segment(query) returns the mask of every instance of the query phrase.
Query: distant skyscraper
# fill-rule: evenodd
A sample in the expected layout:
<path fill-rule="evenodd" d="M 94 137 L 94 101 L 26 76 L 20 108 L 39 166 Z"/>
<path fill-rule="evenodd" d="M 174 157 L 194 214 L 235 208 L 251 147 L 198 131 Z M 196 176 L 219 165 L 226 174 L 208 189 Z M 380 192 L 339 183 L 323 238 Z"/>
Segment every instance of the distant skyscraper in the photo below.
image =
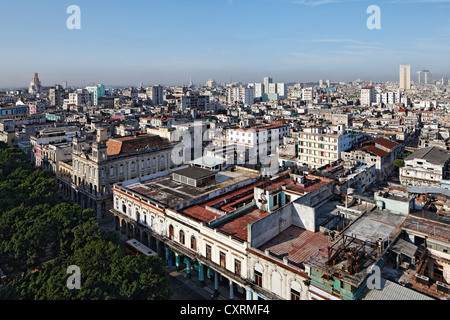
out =
<path fill-rule="evenodd" d="M 432 84 L 432 73 L 428 70 L 422 70 L 417 72 L 417 80 L 418 84 Z"/>
<path fill-rule="evenodd" d="M 254 92 L 255 90 L 254 97 L 257 98 L 262 98 L 263 95 L 265 90 L 264 89 L 264 84 L 262 83 L 255 83 L 254 86 Z"/>
<path fill-rule="evenodd" d="M 444 77 L 441 79 L 442 85 L 448 85 L 448 78 L 447 77 Z"/>
<path fill-rule="evenodd" d="M 41 85 L 41 83 L 38 76 L 38 73 L 34 73 L 33 78 L 30 83 L 29 89 L 29 93 L 31 94 L 40 93 L 42 88 Z"/>
<path fill-rule="evenodd" d="M 410 89 L 411 87 L 411 66 L 409 65 L 400 65 L 400 89 L 404 90 L 406 89 Z"/>
<path fill-rule="evenodd" d="M 269 77 L 265 77 L 264 80 L 264 93 L 270 93 L 269 90 L 269 84 L 272 83 L 273 79 Z"/>

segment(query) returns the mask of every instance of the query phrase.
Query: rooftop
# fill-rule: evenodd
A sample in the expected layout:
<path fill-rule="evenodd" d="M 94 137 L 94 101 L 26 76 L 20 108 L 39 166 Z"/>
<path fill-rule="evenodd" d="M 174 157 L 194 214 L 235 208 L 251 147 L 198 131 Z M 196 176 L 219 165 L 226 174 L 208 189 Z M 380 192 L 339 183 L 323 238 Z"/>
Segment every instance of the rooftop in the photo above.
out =
<path fill-rule="evenodd" d="M 429 147 L 420 149 L 414 152 L 408 156 L 405 160 L 406 161 L 417 159 L 422 159 L 433 164 L 440 165 L 442 165 L 450 159 L 450 153 L 440 148 L 433 146 L 434 147 Z"/>
<path fill-rule="evenodd" d="M 146 180 L 126 182 L 117 184 L 117 186 L 140 195 L 165 207 L 174 208 L 178 208 L 184 203 L 209 194 L 213 192 L 218 192 L 223 189 L 239 183 L 246 183 L 243 181 L 250 179 L 256 179 L 260 174 L 256 172 L 238 168 L 234 171 L 224 171 L 216 173 L 216 184 L 202 187 L 192 187 L 182 183 L 173 180 L 171 175 L 167 175 L 162 177 Z"/>
<path fill-rule="evenodd" d="M 198 167 L 194 166 L 191 166 L 186 168 L 178 170 L 173 172 L 175 174 L 179 174 L 179 175 L 194 179 L 200 179 L 216 175 L 216 172 Z"/>
<path fill-rule="evenodd" d="M 169 146 L 171 143 L 167 140 L 157 135 L 144 134 L 136 136 L 137 135 L 109 139 L 106 143 L 107 147 L 107 155 L 109 156 L 127 153 L 135 152 L 144 149 L 151 149 L 160 147 Z"/>
<path fill-rule="evenodd" d="M 248 235 L 247 226 L 264 217 L 271 214 L 267 212 L 256 208 L 252 208 L 244 213 L 221 224 L 217 226 L 217 229 L 225 233 L 244 241 L 248 241 Z"/>
<path fill-rule="evenodd" d="M 315 233 L 299 227 L 292 225 L 257 249 L 262 251 L 269 250 L 271 254 L 280 259 L 287 257 L 289 262 L 294 265 L 299 267 L 303 267 L 303 264 L 309 257 L 320 249 L 331 244 L 328 240 L 328 237 L 321 232 L 317 232 Z"/>
<path fill-rule="evenodd" d="M 395 239 L 401 230 L 401 226 L 407 217 L 378 209 L 366 213 L 352 223 L 339 237 L 334 243 L 332 247 L 325 246 L 308 259 L 307 264 L 316 269 L 326 274 L 331 274 L 335 277 L 339 278 L 355 287 L 359 287 L 367 275 L 367 269 L 379 259 L 381 253 L 387 245 Z M 354 265 L 349 265 L 349 257 L 352 261 L 356 261 Z M 381 239 L 382 246 L 380 248 L 379 239 Z"/>

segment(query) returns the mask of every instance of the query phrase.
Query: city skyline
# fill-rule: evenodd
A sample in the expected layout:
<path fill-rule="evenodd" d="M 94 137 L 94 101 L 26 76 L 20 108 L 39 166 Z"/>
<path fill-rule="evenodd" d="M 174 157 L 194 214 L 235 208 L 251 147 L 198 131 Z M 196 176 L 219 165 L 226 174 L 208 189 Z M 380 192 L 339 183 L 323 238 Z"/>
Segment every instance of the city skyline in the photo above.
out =
<path fill-rule="evenodd" d="M 0 87 L 7 88 L 27 87 L 33 72 L 39 72 L 43 86 L 49 86 L 66 81 L 72 86 L 80 86 L 96 83 L 118 86 L 145 84 L 188 84 L 191 75 L 195 84 L 204 83 L 211 77 L 219 83 L 232 81 L 259 82 L 268 75 L 280 82 L 318 82 L 321 78 L 348 82 L 359 78 L 376 82 L 398 81 L 398 65 L 409 64 L 413 73 L 425 69 L 430 70 L 436 78 L 450 75 L 450 68 L 445 60 L 449 53 L 450 24 L 446 18 L 450 9 L 450 1 L 423 0 L 417 1 L 353 1 L 236 0 L 210 1 L 119 2 L 49 1 L 44 4 L 25 1 L 4 3 L 0 16 L 2 27 L 0 32 L 6 44 L 0 51 L 0 58 L 5 62 L 0 79 Z M 81 8 L 81 30 L 70 30 L 65 26 L 69 15 L 65 10 L 73 3 Z M 366 21 L 371 15 L 365 12 L 371 4 L 379 5 L 381 12 L 381 30 L 371 30 L 366 27 Z M 440 22 L 434 25 L 428 21 Z"/>

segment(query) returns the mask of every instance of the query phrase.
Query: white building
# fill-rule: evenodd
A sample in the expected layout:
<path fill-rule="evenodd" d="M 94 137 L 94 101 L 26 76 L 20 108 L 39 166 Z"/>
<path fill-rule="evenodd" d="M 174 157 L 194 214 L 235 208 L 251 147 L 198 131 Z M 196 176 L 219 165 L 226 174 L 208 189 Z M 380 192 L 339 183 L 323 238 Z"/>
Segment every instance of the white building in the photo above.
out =
<path fill-rule="evenodd" d="M 411 66 L 409 65 L 400 65 L 400 89 L 402 90 L 406 90 L 411 88 Z"/>
<path fill-rule="evenodd" d="M 159 85 L 155 85 L 147 88 L 146 91 L 148 98 L 151 100 L 153 105 L 161 105 L 163 102 L 164 97 L 163 86 Z"/>
<path fill-rule="evenodd" d="M 432 147 L 424 148 L 414 152 L 406 158 L 404 167 L 400 168 L 400 181 L 402 185 L 409 186 L 419 186 L 440 187 L 441 180 L 447 180 L 449 177 L 449 172 L 450 154 L 445 150 L 434 146 Z"/>
<path fill-rule="evenodd" d="M 93 93 L 86 90 L 80 89 L 76 91 L 78 92 L 70 93 L 69 94 L 69 98 L 64 100 L 64 105 L 75 105 L 79 106 L 86 105 L 93 105 L 94 103 L 94 95 Z"/>
<path fill-rule="evenodd" d="M 302 100 L 307 101 L 312 101 L 314 97 L 313 87 L 312 89 L 312 87 L 302 88 Z"/>
<path fill-rule="evenodd" d="M 363 87 L 361 90 L 361 101 L 360 101 L 362 106 L 372 106 L 372 102 L 376 102 L 376 98 L 375 91 L 373 86 L 369 86 L 367 87 Z"/>
<path fill-rule="evenodd" d="M 254 103 L 254 89 L 250 87 L 232 87 L 227 89 L 227 100 L 228 104 L 233 104 L 237 102 L 243 103 L 245 105 L 250 105 Z"/>
<path fill-rule="evenodd" d="M 341 158 L 342 151 L 348 150 L 360 142 L 364 141 L 367 137 L 364 135 L 355 135 L 351 133 L 345 133 L 345 125 L 338 125 L 336 130 L 329 128 L 309 128 L 300 133 L 299 132 L 298 161 L 309 166 L 310 168 L 315 169 L 336 161 Z"/>

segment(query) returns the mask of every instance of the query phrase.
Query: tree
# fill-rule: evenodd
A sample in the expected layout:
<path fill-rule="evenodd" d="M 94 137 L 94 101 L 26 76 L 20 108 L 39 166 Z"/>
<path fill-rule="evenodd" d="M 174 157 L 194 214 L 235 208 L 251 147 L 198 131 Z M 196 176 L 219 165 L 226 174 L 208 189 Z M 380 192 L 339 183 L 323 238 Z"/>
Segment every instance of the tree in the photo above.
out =
<path fill-rule="evenodd" d="M 405 163 L 403 159 L 396 159 L 393 164 L 398 168 L 400 168 L 404 167 Z"/>
<path fill-rule="evenodd" d="M 95 221 L 93 210 L 89 209 L 83 211 L 79 206 L 62 203 L 55 206 L 44 215 L 51 237 L 54 241 L 54 251 L 57 256 L 64 258 L 72 254 L 74 249 L 78 247 L 81 240 L 79 235 L 84 231 L 84 235 L 89 236 L 88 239 L 94 239 L 99 238 L 99 233 L 98 226 Z M 78 234 L 77 242 L 74 244 L 75 237 L 74 232 Z M 85 230 L 79 229 L 88 226 L 90 230 Z M 96 231 L 93 225 L 95 222 L 97 229 Z M 83 224 L 90 221 L 90 224 Z"/>
<path fill-rule="evenodd" d="M 159 257 L 135 256 L 124 256 L 119 246 L 104 240 L 94 240 L 87 243 L 81 248 L 75 250 L 74 254 L 67 259 L 58 259 L 47 264 L 35 272 L 28 272 L 22 277 L 15 279 L 0 291 L 0 298 L 5 299 L 61 300 L 154 300 L 169 299 L 171 295 L 169 277 L 164 267 L 164 263 Z M 80 267 L 81 279 L 80 289 L 71 290 L 66 286 L 69 275 L 66 271 L 71 264 Z"/>
<path fill-rule="evenodd" d="M 45 256 L 46 249 L 48 245 L 52 240 L 47 227 L 46 221 L 42 218 L 44 213 L 49 209 L 49 205 L 37 205 L 33 207 L 27 207 L 22 204 L 0 215 L 0 263 L 5 264 L 11 273 L 17 270 L 22 272 L 38 266 L 41 262 L 41 258 Z"/>
<path fill-rule="evenodd" d="M 115 281 L 115 286 L 118 290 L 117 295 L 120 299 L 135 300 L 168 300 L 171 294 L 168 275 L 165 270 L 163 261 L 159 258 L 154 256 L 148 256 L 138 255 L 136 256 L 126 256 L 114 263 L 112 267 L 111 279 Z"/>
<path fill-rule="evenodd" d="M 4 269 L 13 279 L 7 285 L 0 289 L 0 299 L 66 300 L 77 299 L 101 300 L 110 299 L 168 299 L 171 295 L 167 272 L 161 259 L 155 257 L 125 256 L 119 246 L 118 234 L 114 232 L 102 233 L 91 209 L 83 210 L 78 206 L 59 202 L 58 185 L 48 172 L 34 168 L 28 163 L 24 154 L 18 148 L 7 148 L 0 144 L 0 263 Z M 81 269 L 81 290 L 71 290 L 66 286 L 68 277 L 67 268 L 74 264 Z"/>

